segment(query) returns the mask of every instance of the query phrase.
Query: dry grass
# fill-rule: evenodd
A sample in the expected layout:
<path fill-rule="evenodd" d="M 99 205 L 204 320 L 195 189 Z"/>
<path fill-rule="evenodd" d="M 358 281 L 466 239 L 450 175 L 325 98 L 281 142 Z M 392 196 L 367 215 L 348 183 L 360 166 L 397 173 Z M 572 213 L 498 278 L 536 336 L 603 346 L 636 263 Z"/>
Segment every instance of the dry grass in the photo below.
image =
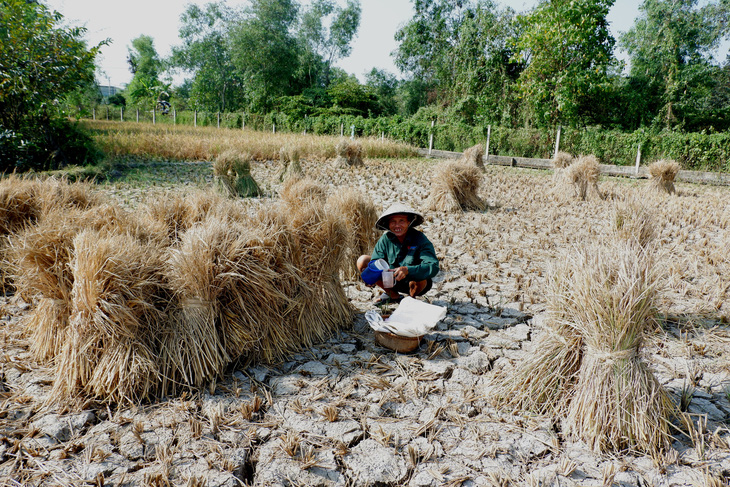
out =
<path fill-rule="evenodd" d="M 674 194 L 675 190 L 674 181 L 680 169 L 680 165 L 675 161 L 662 159 L 654 162 L 649 165 L 648 168 L 651 179 L 650 187 L 659 192 L 667 194 Z"/>
<path fill-rule="evenodd" d="M 629 197 L 621 201 L 617 202 L 613 210 L 612 217 L 612 229 L 616 237 L 620 240 L 630 242 L 634 242 L 644 248 L 652 242 L 656 235 L 655 225 L 651 214 L 647 208 L 636 198 Z"/>
<path fill-rule="evenodd" d="M 459 162 L 450 161 L 439 164 L 434 171 L 431 181 L 431 190 L 425 205 L 427 209 L 445 212 L 461 212 L 467 210 L 483 211 L 486 207 L 486 203 L 479 197 L 479 190 L 483 173 L 475 166 Z"/>
<path fill-rule="evenodd" d="M 461 161 L 466 164 L 473 165 L 481 169 L 484 169 L 484 152 L 483 148 L 481 144 L 477 144 L 469 148 L 464 151 Z"/>
<path fill-rule="evenodd" d="M 319 161 L 334 158 L 338 155 L 335 148 L 341 137 L 308 135 L 279 132 L 275 134 L 250 130 L 220 129 L 213 127 L 194 127 L 186 126 L 154 125 L 142 123 L 105 121 L 84 121 L 83 124 L 95 134 L 94 138 L 106 154 L 113 157 L 135 157 L 168 160 L 197 161 L 214 161 L 219 154 L 227 150 L 250 153 L 255 160 L 278 160 L 280 147 L 297 146 L 305 159 Z M 372 158 L 404 158 L 417 156 L 417 150 L 413 147 L 397 141 L 368 138 L 361 138 L 362 150 Z"/>
<path fill-rule="evenodd" d="M 337 155 L 336 163 L 343 167 L 362 166 L 363 164 L 363 146 L 359 141 L 346 139 L 343 138 L 339 140 L 335 148 Z"/>

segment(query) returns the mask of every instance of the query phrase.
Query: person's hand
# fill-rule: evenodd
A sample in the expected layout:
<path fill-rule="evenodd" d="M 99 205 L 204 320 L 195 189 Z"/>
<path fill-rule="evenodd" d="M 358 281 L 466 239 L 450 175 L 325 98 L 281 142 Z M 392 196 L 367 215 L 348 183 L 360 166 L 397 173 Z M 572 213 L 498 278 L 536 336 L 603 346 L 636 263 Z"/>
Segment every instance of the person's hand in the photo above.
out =
<path fill-rule="evenodd" d="M 394 272 L 394 277 L 396 281 L 399 281 L 403 279 L 408 275 L 408 271 L 407 267 L 403 266 L 396 268 Z"/>

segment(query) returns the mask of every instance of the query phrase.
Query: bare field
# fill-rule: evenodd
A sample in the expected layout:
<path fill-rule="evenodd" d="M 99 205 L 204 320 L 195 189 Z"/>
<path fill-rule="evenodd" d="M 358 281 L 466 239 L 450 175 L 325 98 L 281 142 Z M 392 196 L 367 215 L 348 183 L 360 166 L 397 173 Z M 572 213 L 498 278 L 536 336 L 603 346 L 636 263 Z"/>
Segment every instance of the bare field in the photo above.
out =
<path fill-rule="evenodd" d="M 442 269 L 426 299 L 449 308 L 446 318 L 413 355 L 400 355 L 376 345 L 361 313 L 371 308 L 375 292 L 357 281 L 342 283 L 358 314 L 353 328 L 276 366 L 235 367 L 205 391 L 117 412 L 82 402 L 75 408 L 44 407 L 53 381 L 52 370 L 33 364 L 19 321 L 30 305 L 7 298 L 3 305 L 0 467 L 1 485 L 484 485 L 726 485 L 730 476 L 730 343 L 728 291 L 730 284 L 730 188 L 677 184 L 677 195 L 667 196 L 650 190 L 647 180 L 609 179 L 598 183 L 605 198 L 577 199 L 571 186 L 556 182 L 553 173 L 487 166 L 479 195 L 489 204 L 485 212 L 446 213 L 426 212 L 422 230 L 433 241 Z M 691 438 L 678 434 L 672 450 L 659 459 L 628 452 L 612 455 L 597 454 L 563 433 L 560 417 L 539 417 L 493 407 L 490 383 L 498 371 L 508 371 L 533 349 L 546 306 L 547 276 L 565 262 L 565 253 L 595 241 L 609 241 L 616 225 L 616 208 L 628 201 L 642 204 L 655 227 L 658 265 L 662 270 L 659 311 L 660 325 L 644 350 L 646 361 L 677 403 L 685 401 L 696 427 Z M 440 161 L 425 159 L 391 160 L 366 159 L 363 167 L 343 168 L 331 161 L 301 163 L 305 173 L 334 192 L 349 186 L 369 196 L 380 210 L 398 200 L 420 210 L 429 194 L 432 169 Z M 127 182 L 102 184 L 99 191 L 132 208 L 155 192 L 183 192 L 212 184 L 210 163 L 157 163 L 134 168 Z M 252 211 L 276 198 L 280 165 L 272 161 L 253 164 L 252 173 L 266 196 L 240 202 Z"/>

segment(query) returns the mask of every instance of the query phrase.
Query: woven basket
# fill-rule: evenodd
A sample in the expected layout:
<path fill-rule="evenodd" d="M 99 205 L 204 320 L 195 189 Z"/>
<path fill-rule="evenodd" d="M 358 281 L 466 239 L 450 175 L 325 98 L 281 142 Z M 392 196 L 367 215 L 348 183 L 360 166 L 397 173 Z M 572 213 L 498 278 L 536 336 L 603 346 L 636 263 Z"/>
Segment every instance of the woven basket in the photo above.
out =
<path fill-rule="evenodd" d="M 415 337 L 407 337 L 393 334 L 388 332 L 374 331 L 376 344 L 377 343 L 382 346 L 401 353 L 408 353 L 416 350 L 419 346 L 423 336 Z"/>

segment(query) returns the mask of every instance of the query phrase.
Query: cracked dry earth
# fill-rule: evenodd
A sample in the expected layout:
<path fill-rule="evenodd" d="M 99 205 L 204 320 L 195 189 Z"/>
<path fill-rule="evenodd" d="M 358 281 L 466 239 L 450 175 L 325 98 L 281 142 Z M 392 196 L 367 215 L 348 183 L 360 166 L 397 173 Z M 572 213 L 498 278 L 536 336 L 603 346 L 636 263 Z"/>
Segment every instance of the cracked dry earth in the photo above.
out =
<path fill-rule="evenodd" d="M 443 267 L 427 300 L 448 308 L 447 316 L 412 355 L 397 354 L 376 344 L 362 313 L 370 309 L 374 291 L 357 282 L 342 282 L 357 313 L 354 325 L 319 345 L 276 365 L 234 366 L 205 390 L 144 404 L 132 409 L 116 409 L 81 400 L 72 407 L 54 405 L 49 397 L 54 371 L 33 362 L 21 317 L 33 305 L 6 296 L 2 303 L 0 391 L 0 477 L 2 485 L 190 485 L 395 486 L 550 485 L 573 486 L 722 485 L 730 479 L 730 371 L 730 331 L 727 326 L 729 188 L 678 185 L 679 194 L 671 197 L 647 193 L 645 181 L 603 180 L 600 188 L 607 198 L 584 201 L 574 200 L 572 190 L 560 187 L 548 173 L 488 166 L 480 194 L 490 205 L 484 213 L 448 214 L 428 211 L 423 229 L 434 243 Z M 690 398 L 688 409 L 697 427 L 693 439 L 678 433 L 669 455 L 658 460 L 636 453 L 598 454 L 563 433 L 560 417 L 543 417 L 495 408 L 491 401 L 492 380 L 498 371 L 507 372 L 532 350 L 542 330 L 546 276 L 572 246 L 608 237 L 615 202 L 631 195 L 639 197 L 654 217 L 664 273 L 659 307 L 661 328 L 646 340 L 643 356 L 677 404 L 683 395 Z M 332 190 L 351 185 L 369 195 L 380 210 L 396 198 L 419 209 L 429 191 L 429 172 L 438 161 L 417 159 L 405 161 L 366 160 L 365 167 L 342 169 L 330 162 L 302 163 L 306 173 Z M 155 164 L 146 185 L 107 184 L 99 190 L 132 207 L 148 192 L 181 191 L 207 183 L 208 164 Z M 241 203 L 255 207 L 267 203 L 277 192 L 277 163 L 269 162 L 255 165 L 253 175 L 270 196 Z"/>

